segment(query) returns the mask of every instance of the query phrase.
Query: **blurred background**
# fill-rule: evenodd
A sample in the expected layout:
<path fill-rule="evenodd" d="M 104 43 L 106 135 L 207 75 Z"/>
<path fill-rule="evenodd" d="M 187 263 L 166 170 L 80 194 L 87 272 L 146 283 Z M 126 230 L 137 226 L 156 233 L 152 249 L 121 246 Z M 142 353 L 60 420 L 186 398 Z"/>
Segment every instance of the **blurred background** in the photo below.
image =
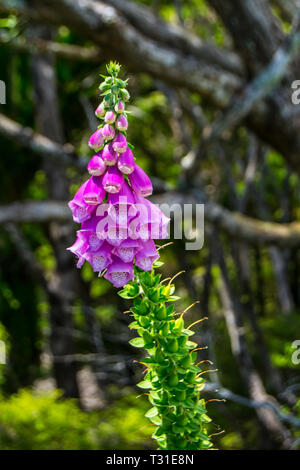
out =
<path fill-rule="evenodd" d="M 300 449 L 300 261 L 299 186 L 300 164 L 300 108 L 295 80 L 300 79 L 298 6 L 295 0 L 189 0 L 185 1 L 65 0 L 0 0 L 0 15 L 1 107 L 0 121 L 1 175 L 0 198 L 0 337 L 2 348 L 0 370 L 0 449 L 155 449 L 151 436 L 152 428 L 144 415 L 149 405 L 135 385 L 142 377 L 141 355 L 127 343 L 133 336 L 129 329 L 128 304 L 106 280 L 97 278 L 88 265 L 77 271 L 74 256 L 65 250 L 74 242 L 76 228 L 66 204 L 86 177 L 86 161 L 91 155 L 86 142 L 97 125 L 94 110 L 100 101 L 98 86 L 108 60 L 119 60 L 124 77 L 129 77 L 130 105 L 129 137 L 134 146 L 137 160 L 153 179 L 155 202 L 205 203 L 205 242 L 202 250 L 185 251 L 185 240 L 178 240 L 161 251 L 164 278 L 185 269 L 177 281 L 179 312 L 198 299 L 199 303 L 185 315 L 188 323 L 207 315 L 208 321 L 198 324 L 196 341 L 204 348 L 198 355 L 206 370 L 207 386 L 202 393 L 208 402 L 208 414 L 213 418 L 216 448 L 225 449 Z"/>

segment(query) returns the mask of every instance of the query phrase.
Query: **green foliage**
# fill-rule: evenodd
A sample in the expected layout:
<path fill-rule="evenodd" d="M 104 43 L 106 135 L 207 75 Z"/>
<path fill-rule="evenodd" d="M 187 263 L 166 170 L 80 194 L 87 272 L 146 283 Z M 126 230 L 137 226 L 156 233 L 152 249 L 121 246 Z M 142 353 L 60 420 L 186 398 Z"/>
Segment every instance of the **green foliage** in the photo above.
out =
<path fill-rule="evenodd" d="M 189 339 L 194 333 L 184 325 L 183 315 L 177 317 L 173 305 L 168 303 L 179 299 L 174 295 L 175 287 L 170 281 L 167 286 L 160 281 L 161 275 L 156 275 L 154 269 L 150 274 L 135 267 L 135 280 L 127 284 L 119 294 L 122 298 L 134 298 L 134 305 L 131 310 L 134 320 L 129 327 L 137 330 L 139 336 L 130 341 L 131 345 L 138 348 L 145 348 L 149 355 L 142 360 L 148 369 L 143 381 L 138 384 L 140 388 L 148 390 L 149 400 L 152 406 L 145 415 L 157 428 L 151 436 L 157 440 L 159 447 L 163 449 L 190 449 L 197 450 L 210 448 L 212 444 L 208 435 L 207 425 L 211 420 L 206 413 L 205 400 L 199 398 L 199 392 L 204 388 L 204 380 L 201 376 L 201 370 L 195 363 L 197 356 L 196 348 L 197 344 Z"/>
<path fill-rule="evenodd" d="M 61 394 L 58 390 L 48 393 L 33 392 L 28 389 L 22 389 L 16 395 L 12 395 L 8 400 L 0 396 L 0 413 L 1 417 L 0 436 L 0 447 L 3 451 L 7 449 L 14 450 L 65 450 L 128 449 L 135 449 L 149 447 L 148 438 L 150 431 L 148 423 L 144 417 L 145 409 L 145 402 L 137 404 L 134 396 L 128 395 L 119 399 L 116 404 L 109 407 L 104 411 L 86 413 L 79 409 L 75 400 L 67 399 L 62 399 Z"/>

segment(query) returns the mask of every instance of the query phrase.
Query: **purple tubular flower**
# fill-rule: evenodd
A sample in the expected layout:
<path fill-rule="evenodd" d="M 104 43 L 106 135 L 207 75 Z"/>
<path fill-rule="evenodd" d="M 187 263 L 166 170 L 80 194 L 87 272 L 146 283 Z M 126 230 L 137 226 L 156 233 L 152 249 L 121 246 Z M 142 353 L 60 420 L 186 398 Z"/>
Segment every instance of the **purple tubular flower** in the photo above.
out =
<path fill-rule="evenodd" d="M 117 120 L 116 122 L 116 126 L 119 131 L 126 131 L 128 128 L 128 123 L 127 119 L 123 113 Z"/>
<path fill-rule="evenodd" d="M 95 115 L 100 118 L 104 116 L 105 114 L 105 107 L 103 101 L 97 108 L 95 112 Z"/>
<path fill-rule="evenodd" d="M 96 153 L 91 159 L 87 167 L 89 174 L 93 176 L 101 176 L 106 171 L 106 167 L 104 162 L 102 158 L 98 155 Z"/>
<path fill-rule="evenodd" d="M 75 243 L 70 247 L 66 249 L 70 251 L 78 257 L 78 261 L 77 266 L 80 269 L 83 264 L 85 260 L 85 258 L 83 256 L 86 251 L 88 247 L 88 243 L 82 239 L 78 236 L 75 242 Z"/>
<path fill-rule="evenodd" d="M 107 170 L 104 176 L 103 177 L 103 188 L 109 193 L 118 193 L 120 190 L 124 181 L 123 175 L 122 174 L 118 169 L 116 166 L 112 166 L 107 169 Z"/>
<path fill-rule="evenodd" d="M 115 108 L 114 108 L 117 114 L 118 113 L 123 113 L 125 109 L 125 106 L 123 102 L 121 101 L 119 101 L 115 106 Z"/>
<path fill-rule="evenodd" d="M 100 248 L 97 251 L 93 252 L 87 252 L 84 254 L 84 258 L 90 263 L 92 267 L 94 272 L 100 272 L 102 271 L 110 265 L 112 259 L 111 258 L 111 246 L 104 242 Z"/>
<path fill-rule="evenodd" d="M 118 154 L 115 152 L 112 146 L 112 144 L 106 144 L 105 147 L 104 147 L 101 155 L 104 162 L 107 166 L 112 166 L 116 164 L 118 158 Z"/>
<path fill-rule="evenodd" d="M 149 239 L 143 243 L 142 249 L 138 251 L 135 256 L 135 263 L 137 266 L 145 271 L 148 271 L 152 269 L 152 266 L 153 262 L 159 258 L 159 255 L 157 251 L 153 240 Z"/>
<path fill-rule="evenodd" d="M 103 146 L 104 142 L 104 137 L 102 133 L 102 129 L 97 129 L 92 135 L 89 140 L 88 145 L 89 143 L 90 148 L 95 149 L 97 149 Z"/>
<path fill-rule="evenodd" d="M 102 134 L 105 141 L 112 140 L 115 136 L 115 132 L 114 127 L 113 127 L 109 124 L 105 124 L 103 128 L 102 129 Z"/>
<path fill-rule="evenodd" d="M 122 153 L 126 151 L 127 147 L 127 142 L 126 138 L 122 133 L 118 133 L 114 140 L 112 144 L 113 145 L 113 149 L 118 153 Z"/>
<path fill-rule="evenodd" d="M 115 122 L 116 116 L 114 112 L 112 111 L 107 111 L 105 115 L 105 119 L 104 119 L 106 123 L 111 124 Z"/>
<path fill-rule="evenodd" d="M 153 189 L 151 181 L 147 174 L 144 171 L 144 170 L 135 163 L 134 170 L 130 175 L 129 173 L 129 180 L 133 190 L 139 196 L 146 197 L 152 194 Z"/>
<path fill-rule="evenodd" d="M 103 188 L 102 184 L 102 180 L 103 178 L 99 176 L 92 176 L 88 181 L 83 192 L 83 198 L 85 203 L 88 204 L 92 205 L 96 205 L 100 204 L 103 200 L 105 196 L 105 191 Z"/>
<path fill-rule="evenodd" d="M 132 263 L 134 257 L 136 253 L 140 248 L 140 245 L 138 241 L 129 238 L 121 242 L 120 246 L 114 247 L 112 251 L 113 253 L 126 263 Z"/>
<path fill-rule="evenodd" d="M 109 266 L 107 271 L 104 277 L 112 283 L 116 287 L 121 287 L 134 278 L 132 263 L 125 263 L 117 259 L 115 259 Z"/>
<path fill-rule="evenodd" d="M 79 230 L 77 233 L 78 238 L 84 242 L 86 247 L 86 251 L 96 251 L 100 248 L 103 243 L 103 240 L 98 237 L 96 232 L 89 230 Z"/>
<path fill-rule="evenodd" d="M 85 202 L 83 196 L 83 194 L 88 183 L 88 181 L 81 186 L 77 192 L 74 197 L 68 204 L 68 205 L 72 212 L 74 222 L 80 223 L 84 222 L 90 218 L 91 214 L 93 211 L 93 207 Z"/>
<path fill-rule="evenodd" d="M 129 147 L 124 152 L 120 154 L 118 161 L 118 167 L 121 172 L 125 174 L 130 174 L 134 171 L 135 165 L 133 153 Z"/>

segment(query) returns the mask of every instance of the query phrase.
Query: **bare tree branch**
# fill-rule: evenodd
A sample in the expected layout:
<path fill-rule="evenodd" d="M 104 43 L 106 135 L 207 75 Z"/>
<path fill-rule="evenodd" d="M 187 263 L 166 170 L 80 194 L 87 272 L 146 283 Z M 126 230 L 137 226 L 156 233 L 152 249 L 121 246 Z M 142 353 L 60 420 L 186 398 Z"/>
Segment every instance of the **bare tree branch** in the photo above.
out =
<path fill-rule="evenodd" d="M 93 46 L 91 47 L 85 47 L 74 45 L 60 43 L 48 40 L 44 40 L 39 38 L 33 38 L 29 39 L 23 36 L 10 39 L 6 38 L 4 35 L 0 34 L 0 44 L 2 44 L 12 48 L 16 51 L 20 52 L 37 53 L 52 53 L 65 59 L 88 62 L 99 62 L 101 59 L 101 53 L 99 48 Z"/>
<path fill-rule="evenodd" d="M 66 165 L 75 166 L 82 168 L 87 164 L 86 160 L 82 159 L 76 159 L 76 154 L 72 145 L 70 144 L 61 145 L 46 137 L 38 133 L 35 133 L 31 128 L 25 127 L 7 117 L 0 113 L 0 134 L 17 142 L 34 152 L 49 158 L 55 159 L 57 163 Z"/>

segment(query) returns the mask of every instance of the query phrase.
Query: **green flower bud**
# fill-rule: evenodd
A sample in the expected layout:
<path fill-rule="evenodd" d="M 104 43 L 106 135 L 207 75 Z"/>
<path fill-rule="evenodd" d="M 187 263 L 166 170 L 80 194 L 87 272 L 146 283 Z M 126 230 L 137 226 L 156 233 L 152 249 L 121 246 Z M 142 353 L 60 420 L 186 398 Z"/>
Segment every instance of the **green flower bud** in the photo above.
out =
<path fill-rule="evenodd" d="M 144 331 L 142 335 L 143 338 L 145 343 L 148 344 L 152 343 L 153 341 L 153 337 L 146 331 Z"/>
<path fill-rule="evenodd" d="M 178 342 L 176 338 L 175 338 L 173 339 L 172 339 L 167 342 L 167 346 L 166 348 L 169 352 L 174 353 L 176 353 L 178 350 Z"/>
<path fill-rule="evenodd" d="M 150 306 L 148 302 L 146 301 L 142 301 L 138 307 L 139 314 L 141 315 L 145 315 L 149 313 L 150 313 Z"/>
<path fill-rule="evenodd" d="M 159 302 L 160 296 L 159 291 L 156 289 L 150 289 L 148 293 L 148 297 L 151 301 L 155 303 Z"/>
<path fill-rule="evenodd" d="M 179 347 L 182 347 L 186 345 L 188 338 L 186 335 L 183 335 L 179 337 L 178 340 Z"/>
<path fill-rule="evenodd" d="M 184 357 L 180 363 L 181 366 L 185 369 L 186 369 L 191 365 L 192 359 L 190 354 L 188 354 L 188 355 Z"/>
<path fill-rule="evenodd" d="M 164 306 L 161 306 L 155 313 L 155 318 L 160 321 L 164 320 L 168 317 L 167 316 L 166 310 Z"/>
<path fill-rule="evenodd" d="M 141 316 L 139 319 L 139 323 L 142 327 L 146 327 L 149 326 L 149 325 L 151 321 L 149 317 L 145 316 Z"/>
<path fill-rule="evenodd" d="M 128 101 L 130 97 L 130 95 L 128 91 L 124 88 L 121 88 L 120 90 L 120 94 L 122 98 L 124 101 Z"/>
<path fill-rule="evenodd" d="M 177 401 L 181 402 L 185 400 L 186 398 L 186 393 L 183 389 L 182 391 L 175 391 L 175 395 L 174 393 L 176 400 L 177 398 Z"/>
<path fill-rule="evenodd" d="M 178 385 L 179 381 L 178 376 L 176 372 L 175 372 L 171 375 L 170 375 L 167 381 L 167 382 L 170 387 L 174 387 Z"/>
<path fill-rule="evenodd" d="M 186 379 L 185 379 L 187 383 L 191 383 L 195 380 L 196 376 L 196 373 L 192 372 L 188 372 L 186 375 Z"/>

